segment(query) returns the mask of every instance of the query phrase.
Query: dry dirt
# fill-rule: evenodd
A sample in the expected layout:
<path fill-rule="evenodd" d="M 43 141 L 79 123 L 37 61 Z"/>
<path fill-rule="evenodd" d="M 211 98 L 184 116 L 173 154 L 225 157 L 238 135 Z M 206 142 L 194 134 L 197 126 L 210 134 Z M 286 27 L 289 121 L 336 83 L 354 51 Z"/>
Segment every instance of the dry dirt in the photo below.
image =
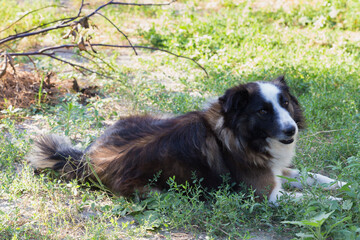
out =
<path fill-rule="evenodd" d="M 43 102 L 51 102 L 56 100 L 61 95 L 71 91 L 71 82 L 58 80 L 56 76 L 52 71 L 42 75 L 35 72 L 31 72 L 18 68 L 15 70 L 9 67 L 0 79 L 0 110 L 8 108 L 10 105 L 14 108 L 26 108 L 33 104 L 36 104 L 40 100 Z"/>
<path fill-rule="evenodd" d="M 0 110 L 6 109 L 12 106 L 12 108 L 27 108 L 34 104 L 45 103 L 55 104 L 59 101 L 59 97 L 71 92 L 79 92 L 79 102 L 85 103 L 87 98 L 92 97 L 98 94 L 98 86 L 89 86 L 85 88 L 80 88 L 80 87 L 75 79 L 59 80 L 54 72 L 40 73 L 42 72 L 29 71 L 23 68 L 15 68 L 17 69 L 8 68 L 2 77 L 0 77 Z"/>

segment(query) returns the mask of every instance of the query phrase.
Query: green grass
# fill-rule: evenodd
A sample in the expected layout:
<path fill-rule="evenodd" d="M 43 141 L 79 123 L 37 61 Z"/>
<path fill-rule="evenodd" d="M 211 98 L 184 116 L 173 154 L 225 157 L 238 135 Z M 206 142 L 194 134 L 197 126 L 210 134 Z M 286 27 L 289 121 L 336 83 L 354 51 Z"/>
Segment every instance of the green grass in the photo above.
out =
<path fill-rule="evenodd" d="M 360 239 L 360 79 L 360 14 L 360 3 L 355 0 L 314 1 L 308 0 L 297 5 L 291 1 L 278 8 L 275 4 L 261 5 L 262 1 L 194 1 L 188 0 L 160 8 L 109 7 L 103 10 L 132 40 L 143 44 L 164 48 L 195 59 L 207 69 L 209 77 L 192 62 L 165 54 L 141 51 L 141 56 L 136 58 L 131 51 L 99 51 L 99 58 L 87 65 L 95 69 L 97 64 L 104 67 L 103 72 L 116 77 L 112 80 L 90 75 L 85 77 L 68 67 L 41 57 L 34 58 L 38 68 L 45 72 L 52 70 L 62 79 L 78 78 L 84 84 L 96 84 L 100 86 L 102 97 L 90 99 L 87 105 L 78 104 L 76 95 L 70 94 L 62 98 L 60 104 L 51 106 L 41 103 L 28 109 L 6 109 L 1 112 L 0 133 L 0 236 L 5 239 L 111 239 L 148 237 L 161 234 L 168 238 L 176 238 L 174 232 L 191 232 L 194 237 L 207 236 L 211 239 L 240 239 L 258 235 L 258 230 L 283 237 L 329 239 Z M 306 199 L 294 203 L 285 198 L 278 208 L 269 207 L 267 202 L 257 203 L 251 191 L 242 193 L 230 193 L 227 186 L 206 195 L 209 200 L 205 202 L 199 199 L 204 190 L 198 187 L 180 186 L 170 180 L 171 191 L 162 194 L 154 193 L 145 201 L 128 200 L 111 196 L 75 182 L 65 183 L 52 178 L 50 173 L 35 177 L 24 159 L 37 132 L 27 126 L 34 126 L 45 131 L 68 135 L 78 147 L 84 148 L 101 133 L 108 122 L 131 113 L 169 113 L 178 114 L 201 108 L 208 98 L 221 95 L 225 89 L 239 83 L 270 79 L 284 73 L 289 84 L 302 105 L 307 119 L 307 129 L 301 133 L 294 162 L 296 167 L 304 171 L 319 172 L 351 183 L 352 187 L 329 193 L 315 187 L 305 189 Z M 0 34 L 1 37 L 38 25 L 41 21 L 50 20 L 63 15 L 76 14 L 76 10 L 58 11 L 51 9 L 28 16 L 12 28 Z M 0 5 L 8 8 L 0 8 L 0 16 L 3 21 L 3 28 L 19 17 L 19 12 L 44 6 L 40 1 L 33 5 L 26 1 L 16 4 L 12 1 L 0 1 Z M 11 48 L 20 51 L 38 45 L 48 45 L 51 38 L 57 43 L 69 43 L 60 38 L 65 32 L 57 31 L 47 35 L 34 37 L 11 44 Z M 125 40 L 101 18 L 96 16 L 93 21 L 101 30 L 95 30 L 94 40 L 103 39 L 109 43 Z M 327 200 L 328 195 L 342 197 L 344 201 L 336 202 Z M 26 58 L 17 58 L 14 63 L 31 65 Z M 119 64 L 124 54 L 130 55 L 129 59 Z"/>

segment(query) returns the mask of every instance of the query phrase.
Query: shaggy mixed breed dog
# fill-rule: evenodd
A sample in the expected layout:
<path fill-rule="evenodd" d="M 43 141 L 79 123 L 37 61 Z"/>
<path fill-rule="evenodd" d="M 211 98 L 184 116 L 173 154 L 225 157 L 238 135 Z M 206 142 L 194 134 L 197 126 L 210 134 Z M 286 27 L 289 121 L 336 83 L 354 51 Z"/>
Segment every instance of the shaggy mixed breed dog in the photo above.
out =
<path fill-rule="evenodd" d="M 304 127 L 304 119 L 302 111 L 297 100 L 291 93 L 282 76 L 270 82 L 255 82 L 239 85 L 229 89 L 216 101 L 212 103 L 204 110 L 191 112 L 172 118 L 159 118 L 147 115 L 143 116 L 131 116 L 120 120 L 110 127 L 94 142 L 83 151 L 74 148 L 68 139 L 53 135 L 42 136 L 37 139 L 29 160 L 36 170 L 50 168 L 61 173 L 67 179 L 95 179 L 95 173 L 102 183 L 115 193 L 124 196 L 131 196 L 136 192 L 147 193 L 149 180 L 159 173 L 155 188 L 164 189 L 168 188 L 167 179 L 174 176 L 177 183 L 182 184 L 192 180 L 194 173 L 198 179 L 203 178 L 201 184 L 209 190 L 218 188 L 223 183 L 224 175 L 230 176 L 230 181 L 236 183 L 233 191 L 239 191 L 240 186 L 252 187 L 260 198 L 266 196 L 273 204 L 285 192 L 282 188 L 285 179 L 278 176 L 300 179 L 300 171 L 289 168 L 294 154 L 298 131 Z M 331 179 L 322 175 L 310 173 L 305 182 L 310 185 L 316 182 L 329 184 L 328 189 L 334 189 L 340 187 L 346 183 Z M 289 183 L 292 187 L 302 188 L 301 180 Z"/>

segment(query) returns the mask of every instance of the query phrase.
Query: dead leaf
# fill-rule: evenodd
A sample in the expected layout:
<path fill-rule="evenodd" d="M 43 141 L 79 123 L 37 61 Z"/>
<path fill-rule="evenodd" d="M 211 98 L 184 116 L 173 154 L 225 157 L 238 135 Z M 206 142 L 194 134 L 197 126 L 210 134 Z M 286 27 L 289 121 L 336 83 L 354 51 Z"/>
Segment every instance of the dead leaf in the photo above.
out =
<path fill-rule="evenodd" d="M 4 64 L 1 70 L 0 71 L 0 77 L 1 79 L 2 75 L 3 77 L 6 72 L 7 66 L 7 62 L 8 60 L 5 52 L 4 57 Z"/>
<path fill-rule="evenodd" d="M 82 37 L 80 37 L 78 43 L 77 44 L 80 51 L 86 51 L 87 50 L 86 47 L 84 40 L 84 38 Z"/>
<path fill-rule="evenodd" d="M 84 28 L 89 28 L 88 17 L 83 17 L 85 18 L 80 19 L 79 24 Z"/>

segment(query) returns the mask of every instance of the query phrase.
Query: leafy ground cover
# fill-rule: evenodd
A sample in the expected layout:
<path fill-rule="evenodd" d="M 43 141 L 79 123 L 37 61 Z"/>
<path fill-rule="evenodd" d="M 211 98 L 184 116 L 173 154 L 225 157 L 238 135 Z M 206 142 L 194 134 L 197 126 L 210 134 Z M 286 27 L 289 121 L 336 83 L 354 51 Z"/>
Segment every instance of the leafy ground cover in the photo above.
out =
<path fill-rule="evenodd" d="M 55 72 L 59 80 L 77 79 L 81 87 L 97 85 L 100 93 L 80 104 L 77 92 L 59 96 L 59 103 L 52 105 L 45 101 L 46 89 L 39 90 L 33 105 L 25 109 L 6 104 L 0 114 L 0 239 L 190 239 L 248 239 L 252 237 L 260 239 L 360 239 L 360 79 L 360 3 L 355 0 L 338 0 L 272 1 L 210 0 L 198 1 L 186 0 L 162 7 L 108 7 L 101 11 L 123 30 L 133 42 L 163 48 L 195 59 L 207 69 L 209 77 L 191 61 L 176 58 L 165 53 L 140 51 L 140 56 L 135 56 L 131 50 L 98 50 L 98 62 L 87 62 L 88 66 L 102 65 L 103 71 L 115 78 L 107 79 L 91 74 L 85 76 L 69 67 L 42 57 L 34 57 L 32 63 L 26 58 L 14 58 L 15 67 L 29 69 L 34 64 L 41 73 Z M 94 190 L 90 185 L 56 180 L 51 173 L 35 176 L 25 160 L 34 137 L 44 131 L 69 136 L 79 148 L 85 148 L 107 126 L 120 117 L 135 113 L 178 114 L 200 108 L 210 98 L 221 95 L 225 89 L 238 83 L 259 80 L 267 80 L 285 73 L 288 82 L 304 109 L 307 120 L 307 129 L 300 134 L 294 165 L 305 173 L 309 171 L 318 172 L 351 183 L 351 189 L 347 186 L 335 192 L 326 192 L 318 186 L 304 189 L 305 199 L 301 201 L 289 201 L 291 197 L 283 199 L 278 208 L 269 207 L 267 202 L 257 204 L 251 191 L 242 193 L 231 193 L 228 186 L 208 194 L 208 201 L 201 201 L 199 196 L 205 191 L 198 187 L 180 186 L 170 179 L 170 191 L 162 194 L 154 193 L 145 201 L 130 200 L 112 196 L 105 191 Z M 9 29 L 1 31 L 30 9 L 36 9 L 52 3 L 60 5 L 60 1 L 49 2 L 11 1 L 0 1 L 1 38 L 40 24 L 44 21 L 76 12 L 81 1 L 64 1 L 66 8 L 54 7 L 28 15 Z M 62 42 L 63 31 L 57 30 L 46 35 L 26 38 L 6 46 L 0 46 L 2 51 L 25 50 Z M 122 36 L 114 34 L 114 29 L 103 19 L 97 16 L 92 23 L 97 25 L 93 34 L 94 41 L 127 42 Z M 341 202 L 331 201 L 325 197 L 331 195 L 343 198 Z M 102 1 L 92 1 L 90 7 L 95 7 Z"/>

